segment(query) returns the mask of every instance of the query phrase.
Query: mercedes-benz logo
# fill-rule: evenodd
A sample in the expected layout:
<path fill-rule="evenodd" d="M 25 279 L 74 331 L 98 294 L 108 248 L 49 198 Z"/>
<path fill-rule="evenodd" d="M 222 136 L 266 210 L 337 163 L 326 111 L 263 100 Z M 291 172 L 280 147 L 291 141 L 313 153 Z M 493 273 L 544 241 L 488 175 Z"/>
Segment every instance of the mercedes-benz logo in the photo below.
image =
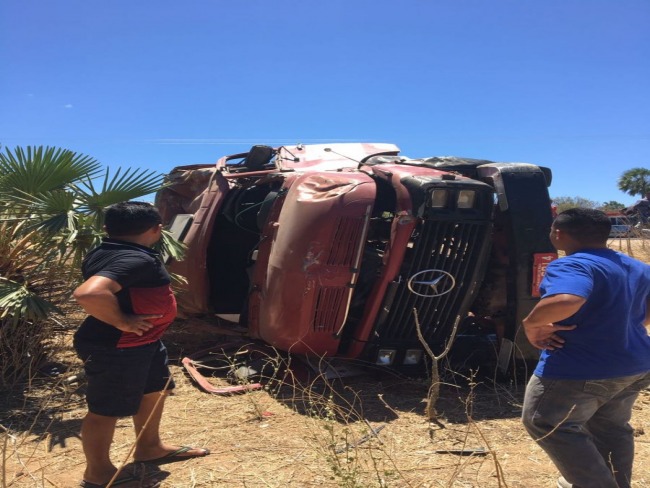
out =
<path fill-rule="evenodd" d="M 449 273 L 445 271 L 437 269 L 422 270 L 410 277 L 407 283 L 408 289 L 413 293 L 419 296 L 430 298 L 443 296 L 451 291 L 455 286 L 455 278 Z"/>

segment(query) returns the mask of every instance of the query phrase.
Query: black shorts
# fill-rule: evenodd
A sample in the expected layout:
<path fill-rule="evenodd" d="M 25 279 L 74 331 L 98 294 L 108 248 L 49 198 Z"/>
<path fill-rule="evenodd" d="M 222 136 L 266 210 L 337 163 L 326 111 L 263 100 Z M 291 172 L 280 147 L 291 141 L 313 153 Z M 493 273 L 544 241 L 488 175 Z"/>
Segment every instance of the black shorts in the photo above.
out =
<path fill-rule="evenodd" d="M 168 367 L 167 350 L 161 341 L 141 346 L 126 348 L 111 348 L 75 339 L 74 346 L 78 355 L 84 362 L 84 368 L 87 379 L 86 401 L 90 412 L 99 415 L 113 417 L 133 416 L 138 412 L 143 395 L 164 390 L 172 390 L 175 386 Z"/>

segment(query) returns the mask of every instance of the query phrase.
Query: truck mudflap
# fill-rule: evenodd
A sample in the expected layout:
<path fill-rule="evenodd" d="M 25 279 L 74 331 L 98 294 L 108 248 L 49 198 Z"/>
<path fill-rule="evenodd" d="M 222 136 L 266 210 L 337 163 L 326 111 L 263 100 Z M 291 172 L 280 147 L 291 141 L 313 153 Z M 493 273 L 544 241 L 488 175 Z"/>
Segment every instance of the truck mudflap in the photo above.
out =
<path fill-rule="evenodd" d="M 501 357 L 512 353 L 514 358 L 528 361 L 537 360 L 539 351 L 530 345 L 520 324 L 539 300 L 538 287 L 548 262 L 558 256 L 549 239 L 550 227 L 553 219 L 548 190 L 550 182 L 550 173 L 548 169 L 529 164 L 515 163 L 491 163 L 477 167 L 478 176 L 496 189 L 498 207 L 495 222 L 502 226 L 507 244 L 507 265 L 505 269 L 507 288 L 507 303 L 504 320 L 505 326 L 501 348 L 500 364 L 509 363 L 510 357 Z"/>

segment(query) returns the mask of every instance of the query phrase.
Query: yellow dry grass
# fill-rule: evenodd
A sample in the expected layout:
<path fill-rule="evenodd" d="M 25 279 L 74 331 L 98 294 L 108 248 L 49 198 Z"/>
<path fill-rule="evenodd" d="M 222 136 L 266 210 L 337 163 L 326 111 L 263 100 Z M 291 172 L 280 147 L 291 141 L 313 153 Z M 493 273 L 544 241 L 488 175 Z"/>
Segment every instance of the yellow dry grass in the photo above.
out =
<path fill-rule="evenodd" d="M 214 339 L 204 332 L 180 323 L 170 333 L 166 342 L 174 355 L 173 375 L 177 385 L 176 394 L 168 399 L 162 429 L 164 437 L 171 442 L 210 447 L 211 456 L 162 467 L 163 488 L 226 487 L 260 488 L 265 487 L 373 488 L 494 487 L 529 488 L 554 486 L 557 472 L 545 454 L 525 433 L 519 421 L 523 394 L 522 382 L 495 383 L 487 379 L 469 381 L 447 372 L 444 376 L 437 406 L 440 424 L 429 424 L 425 415 L 429 381 L 379 374 L 330 382 L 319 376 L 299 382 L 290 376 L 266 389 L 228 398 L 200 392 L 178 364 L 185 348 L 193 349 Z M 0 488 L 74 487 L 79 483 L 84 463 L 78 432 L 85 410 L 82 386 L 51 378 L 38 378 L 17 394 L 0 399 L 0 438 L 1 454 Z M 634 488 L 650 487 L 650 439 L 650 391 L 643 391 L 633 411 L 637 455 Z M 119 420 L 112 451 L 114 462 L 122 462 L 132 446 L 133 434 L 129 420 Z M 650 262 L 650 244 L 644 241 L 616 239 L 609 246 Z M 60 360 L 74 372 L 81 368 L 67 346 L 60 351 Z M 369 429 L 381 429 L 375 437 Z"/>

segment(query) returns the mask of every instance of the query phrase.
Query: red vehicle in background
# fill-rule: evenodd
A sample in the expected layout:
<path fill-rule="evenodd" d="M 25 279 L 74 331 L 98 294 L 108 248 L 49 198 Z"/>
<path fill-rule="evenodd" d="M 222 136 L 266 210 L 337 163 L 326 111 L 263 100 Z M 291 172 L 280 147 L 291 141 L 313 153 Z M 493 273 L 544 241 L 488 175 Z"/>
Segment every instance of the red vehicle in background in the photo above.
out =
<path fill-rule="evenodd" d="M 552 215 L 548 192 L 551 170 L 526 163 L 502 163 L 453 157 L 403 158 L 393 144 L 350 143 L 272 147 L 255 145 L 249 152 L 223 157 L 216 164 L 176 167 L 168 176 L 169 186 L 157 193 L 156 204 L 173 233 L 188 246 L 185 261 L 167 263 L 171 271 L 186 276 L 187 284 L 178 297 L 180 310 L 187 315 L 231 317 L 233 327 L 245 327 L 248 336 L 288 352 L 309 356 L 349 358 L 408 372 L 421 371 L 425 356 L 416 328 L 415 309 L 423 338 L 435 353 L 441 353 L 449 343 L 465 341 L 488 330 L 496 336 L 500 364 L 506 368 L 513 358 L 536 359 L 539 353 L 529 345 L 519 325 L 538 299 L 537 287 L 547 263 L 556 257 L 548 238 Z"/>

